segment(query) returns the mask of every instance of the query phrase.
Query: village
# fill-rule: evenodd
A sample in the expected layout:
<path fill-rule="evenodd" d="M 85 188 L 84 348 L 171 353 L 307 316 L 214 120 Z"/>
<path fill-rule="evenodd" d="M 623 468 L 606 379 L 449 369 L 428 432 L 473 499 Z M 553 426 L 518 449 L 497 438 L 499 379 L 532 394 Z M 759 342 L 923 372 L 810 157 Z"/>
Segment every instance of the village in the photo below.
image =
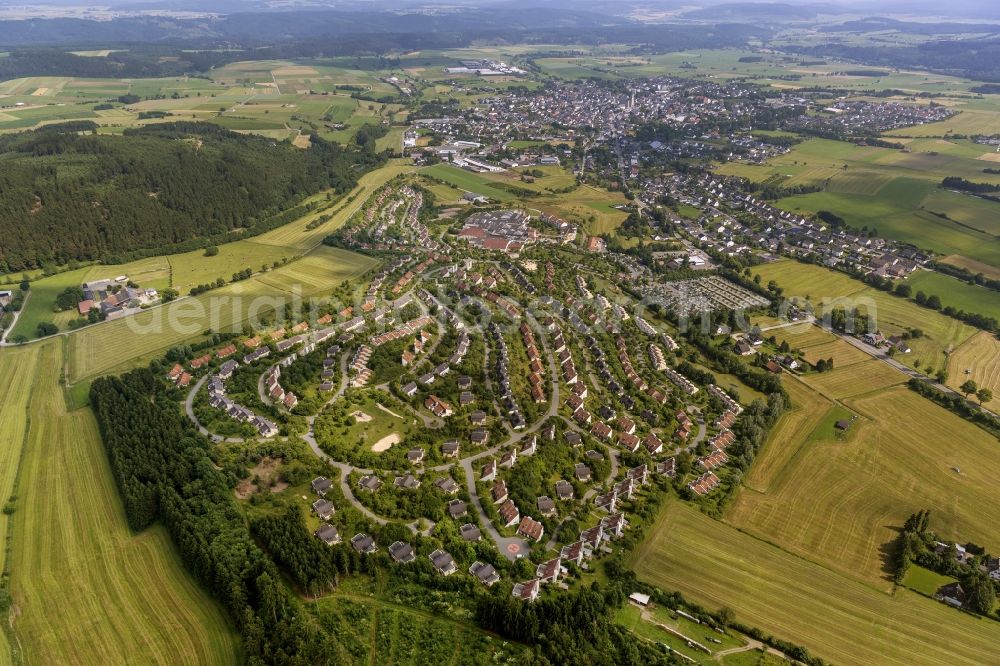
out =
<path fill-rule="evenodd" d="M 685 376 L 684 347 L 660 323 L 630 312 L 635 305 L 627 294 L 602 286 L 614 275 L 584 277 L 561 265 L 572 253 L 553 255 L 545 261 L 519 259 L 517 255 L 560 245 L 482 246 L 460 235 L 455 246 L 425 244 L 426 227 L 417 214 L 419 190 L 405 187 L 374 196 L 374 210 L 340 232 L 345 242 L 397 257 L 369 278 L 357 306 L 316 312 L 313 321 L 289 322 L 202 352 L 169 368 L 167 378 L 184 398 L 189 418 L 217 443 L 298 436 L 342 474 L 339 482 L 325 476 L 312 480 L 309 504 L 316 538 L 329 545 L 347 543 L 361 555 L 385 549 L 400 566 L 417 558 L 414 545 L 404 540 L 380 544 L 370 531 L 346 532 L 330 493 L 336 485 L 346 501 L 376 526 L 392 519 L 409 519 L 414 533 L 433 535 L 451 523 L 461 544 L 491 543 L 496 555 L 514 563 L 530 559 L 535 576 L 512 581 L 511 595 L 528 602 L 591 569 L 591 560 L 611 554 L 630 526 L 629 514 L 670 485 L 692 499 L 711 496 L 727 477 L 728 448 L 737 440 L 731 429 L 745 408 L 726 388 Z M 440 576 L 465 573 L 487 587 L 501 581 L 497 560 L 467 558 L 444 540 L 427 556 Z M 523 218 L 498 216 L 471 222 L 495 236 L 523 234 Z M 333 423 L 346 423 L 362 440 L 330 438 Z M 418 437 L 408 421 L 421 425 Z"/>

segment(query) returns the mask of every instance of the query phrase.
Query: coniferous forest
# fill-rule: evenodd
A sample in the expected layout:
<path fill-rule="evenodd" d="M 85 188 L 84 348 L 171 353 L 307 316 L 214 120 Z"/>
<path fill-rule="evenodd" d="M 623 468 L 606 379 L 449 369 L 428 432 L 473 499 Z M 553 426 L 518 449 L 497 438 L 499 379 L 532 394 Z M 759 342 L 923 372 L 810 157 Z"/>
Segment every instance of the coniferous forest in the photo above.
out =
<path fill-rule="evenodd" d="M 125 261 L 143 250 L 193 249 L 182 244 L 229 235 L 240 229 L 247 236 L 270 228 L 268 220 L 299 202 L 302 198 L 327 188 L 344 193 L 355 185 L 357 175 L 375 166 L 382 159 L 368 146 L 343 147 L 313 137 L 311 149 L 303 151 L 286 142 L 235 133 L 208 123 L 167 123 L 126 130 L 124 137 L 97 135 L 91 122 L 73 122 L 0 138 L 0 272 L 14 272 L 50 264 L 59 265 L 71 260 Z"/>

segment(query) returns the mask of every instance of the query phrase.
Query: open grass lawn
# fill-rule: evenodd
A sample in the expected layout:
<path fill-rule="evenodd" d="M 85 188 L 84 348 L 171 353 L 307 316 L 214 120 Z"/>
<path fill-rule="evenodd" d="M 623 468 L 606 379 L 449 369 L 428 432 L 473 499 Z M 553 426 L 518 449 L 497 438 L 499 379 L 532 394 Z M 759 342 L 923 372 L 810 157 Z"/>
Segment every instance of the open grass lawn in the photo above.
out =
<path fill-rule="evenodd" d="M 765 285 L 772 280 L 784 289 L 784 297 L 789 298 L 796 297 L 800 299 L 807 298 L 815 304 L 826 298 L 838 298 L 853 295 L 865 289 L 866 285 L 844 274 L 813 265 L 805 264 L 792 260 L 785 259 L 753 267 L 752 272 L 756 275 L 761 275 L 761 284 Z"/>
<path fill-rule="evenodd" d="M 755 649 L 751 650 L 743 651 L 726 655 L 721 658 L 721 663 L 727 666 L 785 666 L 794 663 L 774 654 Z"/>
<path fill-rule="evenodd" d="M 69 378 L 71 382 L 116 370 L 123 370 L 148 361 L 166 351 L 169 347 L 199 338 L 204 331 L 238 331 L 249 314 L 273 317 L 273 309 L 287 302 L 290 292 L 299 284 L 301 298 L 322 297 L 343 281 L 355 278 L 377 265 L 377 261 L 365 256 L 342 250 L 323 247 L 297 262 L 251 278 L 195 297 L 186 298 L 131 316 L 90 326 L 69 335 Z"/>
<path fill-rule="evenodd" d="M 810 297 L 818 312 L 822 311 L 822 301 L 843 298 L 845 307 L 857 307 L 873 319 L 878 330 L 887 335 L 901 334 L 909 329 L 921 329 L 923 336 L 910 341 L 911 353 L 897 355 L 896 360 L 931 373 L 946 366 L 948 352 L 959 346 L 976 332 L 974 328 L 938 312 L 921 307 L 912 301 L 894 296 L 867 286 L 861 282 L 841 273 L 817 265 L 803 264 L 789 259 L 755 267 L 754 272 L 761 275 L 763 284 L 773 280 L 784 289 L 784 297 Z"/>
<path fill-rule="evenodd" d="M 163 257 L 168 263 L 173 288 L 183 295 L 188 293 L 192 287 L 214 282 L 218 277 L 228 281 L 232 275 L 249 267 L 256 272 L 261 270 L 263 266 L 271 267 L 274 262 L 296 257 L 300 252 L 294 248 L 280 246 L 259 242 L 255 238 L 218 245 L 219 253 L 214 256 L 206 256 L 203 249 Z"/>
<path fill-rule="evenodd" d="M 67 413 L 59 378 L 62 367 L 61 343 L 48 342 L 24 351 L 38 356 L 30 402 L 30 419 L 13 523 L 11 561 L 13 601 L 16 607 L 14 629 L 26 663 L 106 664 L 111 663 L 202 664 L 233 664 L 241 659 L 240 639 L 221 609 L 186 572 L 164 528 L 157 526 L 136 535 L 127 528 L 124 513 L 92 413 L 87 408 Z M 31 380 L 19 394 L 27 395 Z"/>
<path fill-rule="evenodd" d="M 995 397 L 984 405 L 995 412 L 1000 408 L 1000 341 L 990 333 L 984 331 L 978 333 L 954 350 L 949 357 L 947 385 L 957 390 L 964 383 L 969 380 L 976 382 L 977 386 L 989 388 Z"/>
<path fill-rule="evenodd" d="M 36 329 L 41 322 L 52 322 L 54 314 L 53 310 L 57 296 L 68 287 L 80 285 L 91 270 L 87 268 L 72 270 L 32 282 L 26 302 L 19 317 L 16 325 L 9 335 L 9 339 L 13 340 L 17 336 L 22 335 L 29 339 L 37 337 Z M 108 271 L 113 271 L 116 267 L 108 267 Z M 112 277 L 122 274 L 113 273 Z"/>
<path fill-rule="evenodd" d="M 789 551 L 883 590 L 892 587 L 886 576 L 884 547 L 892 541 L 908 515 L 921 508 L 932 509 L 932 527 L 944 538 L 985 543 L 991 550 L 1000 547 L 995 527 L 1000 518 L 1000 510 L 992 491 L 1000 481 L 1000 463 L 996 456 L 996 442 L 982 430 L 903 387 L 885 389 L 843 400 L 844 406 L 860 416 L 843 436 L 835 439 L 817 437 L 830 413 L 830 402 L 807 396 L 794 381 L 786 381 L 794 403 L 804 407 L 782 418 L 726 517 L 729 523 Z"/>
<path fill-rule="evenodd" d="M 628 216 L 627 213 L 613 207 L 627 203 L 624 195 L 618 192 L 611 192 L 588 185 L 583 185 L 568 193 L 539 197 L 531 200 L 530 206 L 545 212 L 582 225 L 585 233 L 596 235 L 611 233 L 618 229 Z"/>
<path fill-rule="evenodd" d="M 437 178 L 462 190 L 472 192 L 502 202 L 513 201 L 517 197 L 512 193 L 491 185 L 495 181 L 482 175 L 468 171 L 446 164 L 439 164 L 422 169 L 421 173 L 431 177 Z"/>
<path fill-rule="evenodd" d="M 906 280 L 913 287 L 913 292 L 922 291 L 928 295 L 938 295 L 945 306 L 951 306 L 967 312 L 973 312 L 1000 320 L 1000 293 L 977 285 L 973 285 L 944 274 L 930 271 L 918 271 Z"/>
<path fill-rule="evenodd" d="M 641 609 L 631 604 L 627 604 L 615 613 L 615 621 L 630 631 L 638 637 L 654 643 L 661 643 L 699 664 L 705 664 L 712 661 L 712 656 L 696 648 L 687 647 L 688 642 L 658 626 L 662 621 L 660 617 L 647 619 L 643 618 Z M 680 632 L 704 645 L 707 641 L 702 636 L 706 631 L 704 627 L 699 627 L 699 632 L 689 634 L 680 629 Z M 662 610 L 660 615 L 667 615 Z"/>
<path fill-rule="evenodd" d="M 634 551 L 629 561 L 641 579 L 667 590 L 678 590 L 693 601 L 713 609 L 725 606 L 734 609 L 737 619 L 809 648 L 815 655 L 838 664 L 983 664 L 995 658 L 1000 623 L 977 619 L 901 588 L 892 596 L 842 574 L 786 552 L 777 547 L 710 518 L 682 502 L 668 502 L 646 541 Z"/>
<path fill-rule="evenodd" d="M 914 564 L 909 567 L 902 585 L 929 596 L 933 596 L 938 589 L 944 585 L 955 582 L 954 578 L 942 575 Z"/>

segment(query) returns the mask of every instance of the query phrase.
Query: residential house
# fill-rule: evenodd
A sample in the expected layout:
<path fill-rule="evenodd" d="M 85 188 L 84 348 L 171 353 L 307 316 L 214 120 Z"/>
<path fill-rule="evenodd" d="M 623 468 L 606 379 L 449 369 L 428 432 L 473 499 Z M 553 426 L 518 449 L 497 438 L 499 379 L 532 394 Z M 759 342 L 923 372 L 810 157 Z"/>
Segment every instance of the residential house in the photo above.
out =
<path fill-rule="evenodd" d="M 331 501 L 324 498 L 321 498 L 312 503 L 312 511 L 322 520 L 328 520 L 335 513 L 335 509 L 334 505 Z"/>
<path fill-rule="evenodd" d="M 446 576 L 453 574 L 458 570 L 452 555 L 441 549 L 438 549 L 429 554 L 429 558 L 439 574 Z"/>
<path fill-rule="evenodd" d="M 332 546 L 341 542 L 341 538 L 337 529 L 333 524 L 326 523 L 314 532 L 315 536 L 328 546 Z"/>
<path fill-rule="evenodd" d="M 374 540 L 371 536 L 364 533 L 357 533 L 351 540 L 352 547 L 360 554 L 372 554 L 378 550 L 377 546 Z"/>
<path fill-rule="evenodd" d="M 518 535 L 533 540 L 537 543 L 541 540 L 544 534 L 544 525 L 538 521 L 529 516 L 524 516 L 521 520 L 517 531 Z"/>
<path fill-rule="evenodd" d="M 391 557 L 397 564 L 405 564 L 415 561 L 416 555 L 411 545 L 401 541 L 396 541 L 390 545 L 388 549 Z"/>
<path fill-rule="evenodd" d="M 487 586 L 491 586 L 501 579 L 493 566 L 487 563 L 476 561 L 470 566 L 469 573 L 478 579 L 482 583 Z"/>

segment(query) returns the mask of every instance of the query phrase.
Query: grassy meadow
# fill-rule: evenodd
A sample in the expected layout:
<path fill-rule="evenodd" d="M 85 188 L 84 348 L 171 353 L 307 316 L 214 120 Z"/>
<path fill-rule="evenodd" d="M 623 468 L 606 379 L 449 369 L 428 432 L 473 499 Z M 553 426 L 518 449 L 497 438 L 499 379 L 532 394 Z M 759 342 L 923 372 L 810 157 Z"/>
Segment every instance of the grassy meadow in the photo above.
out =
<path fill-rule="evenodd" d="M 377 260 L 344 250 L 322 247 L 296 262 L 198 296 L 183 299 L 131 316 L 86 327 L 69 336 L 69 378 L 71 382 L 133 367 L 165 352 L 169 347 L 197 339 L 205 330 L 222 331 L 239 330 L 250 315 L 273 318 L 274 308 L 288 302 L 296 295 L 303 298 L 322 297 L 342 282 L 358 277 L 377 265 Z"/>
<path fill-rule="evenodd" d="M 776 546 L 702 514 L 697 509 L 679 502 L 668 502 L 646 541 L 633 552 L 628 562 L 641 579 L 667 590 L 678 590 L 688 598 L 712 610 L 724 606 L 733 609 L 738 620 L 808 647 L 817 657 L 839 664 L 934 665 L 944 663 L 973 665 L 991 661 L 1000 637 L 1000 624 L 965 614 L 901 588 L 891 595 L 820 564 L 789 553 Z"/>

